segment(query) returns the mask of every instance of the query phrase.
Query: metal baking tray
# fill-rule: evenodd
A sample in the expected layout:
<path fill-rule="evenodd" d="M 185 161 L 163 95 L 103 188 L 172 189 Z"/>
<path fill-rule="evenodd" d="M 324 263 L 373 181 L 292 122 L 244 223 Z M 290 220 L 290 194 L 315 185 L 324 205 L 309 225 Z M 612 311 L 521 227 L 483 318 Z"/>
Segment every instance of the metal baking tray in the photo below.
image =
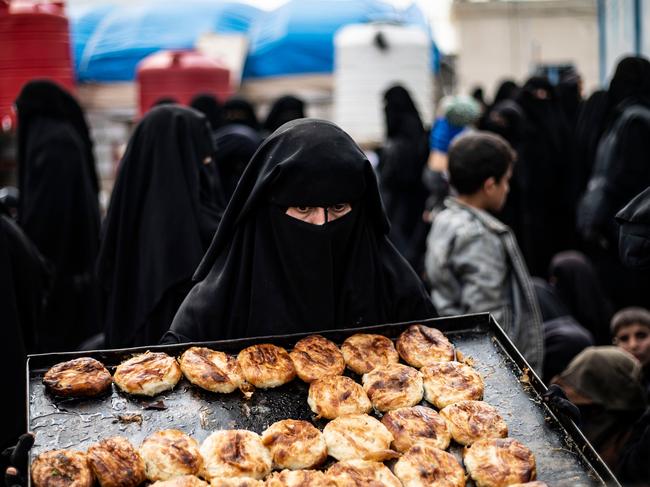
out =
<path fill-rule="evenodd" d="M 302 333 L 283 336 L 262 337 L 175 345 L 162 345 L 127 349 L 30 355 L 27 362 L 27 381 L 28 429 L 37 435 L 31 457 L 47 450 L 66 448 L 84 450 L 99 439 L 115 435 L 127 436 L 136 447 L 149 435 L 160 429 L 176 428 L 186 432 L 200 442 L 215 430 L 236 428 L 251 430 L 260 433 L 277 420 L 290 418 L 310 421 L 322 430 L 326 420 L 317 419 L 307 404 L 308 385 L 298 379 L 276 389 L 256 390 L 248 401 L 239 391 L 226 395 L 207 392 L 193 386 L 183 377 L 175 389 L 151 398 L 134 397 L 123 393 L 114 385 L 106 396 L 90 399 L 60 399 L 49 394 L 42 383 L 43 374 L 54 364 L 82 356 L 89 356 L 100 360 L 112 372 L 121 361 L 146 350 L 161 351 L 177 356 L 191 345 L 200 345 L 234 354 L 252 344 L 268 342 L 290 349 L 299 339 L 312 333 Z M 563 417 L 556 417 L 540 398 L 546 388 L 499 326 L 488 313 L 483 313 L 413 322 L 319 332 L 339 345 L 348 337 L 357 332 L 378 333 L 395 340 L 411 323 L 420 323 L 440 329 L 464 356 L 472 358 L 474 367 L 481 373 L 485 382 L 484 400 L 497 408 L 508 424 L 510 436 L 522 442 L 534 452 L 537 463 L 537 478 L 552 487 L 605 485 L 620 486 L 615 477 L 572 421 Z M 461 447 L 453 443 L 449 450 L 461 459 Z M 360 381 L 358 376 L 346 371 L 352 377 Z"/>

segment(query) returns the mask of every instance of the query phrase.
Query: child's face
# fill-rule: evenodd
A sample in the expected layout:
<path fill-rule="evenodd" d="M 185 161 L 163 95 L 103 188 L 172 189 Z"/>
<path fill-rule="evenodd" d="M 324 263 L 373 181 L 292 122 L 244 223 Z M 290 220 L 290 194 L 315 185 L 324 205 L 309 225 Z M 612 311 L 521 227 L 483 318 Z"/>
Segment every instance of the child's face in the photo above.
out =
<path fill-rule="evenodd" d="M 614 338 L 614 343 L 636 357 L 644 366 L 650 364 L 650 328 L 641 324 L 637 323 L 625 326 L 620 329 Z"/>
<path fill-rule="evenodd" d="M 487 209 L 495 212 L 499 212 L 505 204 L 510 187 L 509 188 L 509 183 L 512 176 L 512 164 L 498 182 L 494 182 L 486 188 L 487 204 L 488 208 Z"/>

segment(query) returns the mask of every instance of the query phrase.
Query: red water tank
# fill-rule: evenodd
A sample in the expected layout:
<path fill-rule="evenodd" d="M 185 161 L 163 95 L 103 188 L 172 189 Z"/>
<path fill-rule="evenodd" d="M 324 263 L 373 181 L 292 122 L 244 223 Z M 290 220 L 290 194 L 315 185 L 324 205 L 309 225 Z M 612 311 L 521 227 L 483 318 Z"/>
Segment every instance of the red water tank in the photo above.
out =
<path fill-rule="evenodd" d="M 0 118 L 3 128 L 7 129 L 12 117 L 12 104 L 24 84 L 31 79 L 40 78 L 48 78 L 58 83 L 70 91 L 74 91 L 74 77 L 70 42 L 69 23 L 64 11 L 64 2 L 60 1 L 49 2 L 0 0 Z"/>
<path fill-rule="evenodd" d="M 139 89 L 139 100 L 140 116 L 148 110 L 159 100 L 163 98 L 173 98 L 179 103 L 187 105 L 196 94 L 203 93 L 212 94 L 222 102 L 232 94 L 230 83 L 230 71 L 223 65 L 217 61 L 209 58 L 197 51 L 190 50 L 160 51 L 145 58 L 137 65 L 137 78 Z"/>

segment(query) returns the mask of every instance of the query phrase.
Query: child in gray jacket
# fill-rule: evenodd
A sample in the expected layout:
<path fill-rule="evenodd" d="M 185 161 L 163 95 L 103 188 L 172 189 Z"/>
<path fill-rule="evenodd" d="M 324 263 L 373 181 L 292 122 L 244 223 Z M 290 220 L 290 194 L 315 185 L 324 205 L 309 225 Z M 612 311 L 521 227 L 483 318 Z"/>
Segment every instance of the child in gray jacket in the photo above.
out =
<path fill-rule="evenodd" d="M 432 299 L 440 316 L 480 312 L 490 312 L 533 368 L 540 373 L 542 369 L 544 339 L 541 317 L 530 277 L 515 238 L 509 227 L 488 213 L 500 211 L 506 201 L 515 153 L 506 141 L 498 135 L 486 132 L 475 131 L 459 137 L 450 145 L 448 170 L 451 184 L 458 194 L 445 200 L 445 209 L 437 215 L 432 225 L 427 244 L 426 269 L 432 288 Z"/>

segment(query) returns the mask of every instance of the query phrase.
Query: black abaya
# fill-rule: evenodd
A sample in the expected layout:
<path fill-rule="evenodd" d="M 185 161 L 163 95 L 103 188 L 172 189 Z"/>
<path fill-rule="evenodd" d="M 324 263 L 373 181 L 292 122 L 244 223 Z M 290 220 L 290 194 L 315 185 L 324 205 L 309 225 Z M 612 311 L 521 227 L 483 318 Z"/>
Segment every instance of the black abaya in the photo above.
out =
<path fill-rule="evenodd" d="M 168 342 L 210 340 L 309 331 L 421 319 L 436 316 L 433 306 L 418 277 L 387 239 L 388 225 L 371 165 L 353 140 L 334 124 L 321 120 L 301 119 L 283 125 L 263 143 L 250 162 L 235 192 L 213 241 L 195 275 L 198 281 L 182 305 L 163 341 Z M 352 211 L 338 219 L 320 226 L 308 224 L 284 214 L 288 206 L 326 207 L 345 202 L 352 203 Z"/>
<path fill-rule="evenodd" d="M 106 218 L 98 264 L 98 270 L 106 298 L 105 338 L 109 347 L 128 347 L 156 343 L 168 328 L 175 313 L 191 286 L 191 277 L 208 245 L 217 226 L 220 215 L 216 198 L 218 189 L 216 171 L 211 158 L 214 149 L 208 123 L 203 115 L 196 111 L 178 106 L 161 106 L 153 109 L 144 117 L 131 139 L 122 161 Z"/>

